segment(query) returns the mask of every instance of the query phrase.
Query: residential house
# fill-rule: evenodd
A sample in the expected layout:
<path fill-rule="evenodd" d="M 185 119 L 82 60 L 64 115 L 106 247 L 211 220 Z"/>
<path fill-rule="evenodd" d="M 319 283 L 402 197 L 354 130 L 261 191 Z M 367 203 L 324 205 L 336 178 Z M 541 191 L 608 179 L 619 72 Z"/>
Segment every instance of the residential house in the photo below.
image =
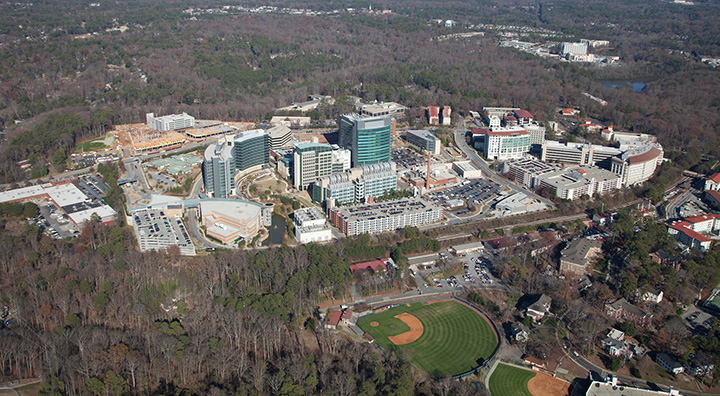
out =
<path fill-rule="evenodd" d="M 603 346 L 611 356 L 621 356 L 631 360 L 633 353 L 629 346 L 625 341 L 625 335 L 622 331 L 615 329 L 611 329 L 611 330 L 604 339 L 600 341 Z"/>
<path fill-rule="evenodd" d="M 684 372 L 684 368 L 682 364 L 678 360 L 666 353 L 662 352 L 656 354 L 656 362 L 667 371 L 672 374 L 676 375 Z"/>
<path fill-rule="evenodd" d="M 663 297 L 663 292 L 661 291 L 646 291 L 640 295 L 641 300 L 644 302 L 648 302 L 656 304 L 658 304 L 662 301 Z"/>
<path fill-rule="evenodd" d="M 704 376 L 712 373 L 714 369 L 714 361 L 712 356 L 706 353 L 698 352 L 690 361 L 686 367 L 685 370 L 687 373 L 699 376 Z"/>
<path fill-rule="evenodd" d="M 512 324 L 511 329 L 511 333 L 517 343 L 526 343 L 529 337 L 530 329 L 523 323 L 518 321 Z"/>
<path fill-rule="evenodd" d="M 617 320 L 626 320 L 632 322 L 637 326 L 646 326 L 650 324 L 652 320 L 653 314 L 644 311 L 638 307 L 629 303 L 624 297 L 612 303 L 605 304 L 605 311 L 607 315 Z"/>
<path fill-rule="evenodd" d="M 560 113 L 564 116 L 571 116 L 578 115 L 580 112 L 580 110 L 572 108 L 563 108 L 565 109 L 561 109 Z"/>
<path fill-rule="evenodd" d="M 653 261 L 659 264 L 667 266 L 679 271 L 684 260 L 682 257 L 677 256 L 667 253 L 662 250 L 658 250 L 658 251 L 651 253 L 650 256 Z"/>
<path fill-rule="evenodd" d="M 552 301 L 550 297 L 546 295 L 542 294 L 537 301 L 529 306 L 526 311 L 526 315 L 531 317 L 534 322 L 538 322 L 550 311 Z"/>

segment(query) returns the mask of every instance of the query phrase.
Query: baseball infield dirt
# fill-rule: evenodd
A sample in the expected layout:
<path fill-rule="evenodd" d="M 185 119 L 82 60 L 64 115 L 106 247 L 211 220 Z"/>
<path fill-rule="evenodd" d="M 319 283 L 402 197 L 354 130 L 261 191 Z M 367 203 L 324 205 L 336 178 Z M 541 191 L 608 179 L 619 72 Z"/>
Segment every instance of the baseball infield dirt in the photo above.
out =
<path fill-rule="evenodd" d="M 570 383 L 553 377 L 543 372 L 538 372 L 535 376 L 528 381 L 528 389 L 533 396 L 561 396 L 569 394 Z"/>
<path fill-rule="evenodd" d="M 394 336 L 390 336 L 387 338 L 396 345 L 403 345 L 408 344 L 417 340 L 422 334 L 424 330 L 422 322 L 413 315 L 408 313 L 403 313 L 395 316 L 395 318 L 398 318 L 410 327 L 410 330 L 404 333 Z"/>

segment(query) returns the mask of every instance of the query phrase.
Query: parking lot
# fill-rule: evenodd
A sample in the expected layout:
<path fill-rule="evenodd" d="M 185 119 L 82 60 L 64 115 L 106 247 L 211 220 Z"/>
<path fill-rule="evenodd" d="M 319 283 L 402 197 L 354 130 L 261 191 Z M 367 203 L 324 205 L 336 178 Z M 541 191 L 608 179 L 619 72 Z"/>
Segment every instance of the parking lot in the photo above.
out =
<path fill-rule="evenodd" d="M 461 274 L 444 278 L 438 276 L 438 268 L 431 268 L 430 270 L 420 271 L 419 275 L 423 275 L 428 280 L 427 284 L 420 286 L 420 290 L 427 289 L 440 290 L 455 289 L 459 290 L 463 288 L 477 289 L 497 283 L 497 279 L 493 277 L 490 270 L 491 262 L 490 254 L 482 252 L 473 252 L 466 255 L 457 257 L 445 252 L 441 253 L 448 261 L 456 261 L 463 266 Z"/>
<path fill-rule="evenodd" d="M 480 204 L 491 198 L 500 191 L 500 186 L 489 180 L 482 179 L 480 180 L 469 181 L 464 184 L 458 185 L 446 190 L 432 193 L 427 195 L 427 198 L 448 209 L 457 207 L 453 203 L 456 199 L 461 199 L 465 201 L 465 205 L 455 211 L 456 214 L 461 215 L 469 213 L 468 207 L 474 204 Z"/>
<path fill-rule="evenodd" d="M 56 239 L 63 239 L 67 237 L 77 237 L 81 231 L 68 218 L 64 213 L 46 199 L 44 199 L 39 203 L 38 208 L 40 213 L 38 217 L 32 220 L 40 227 L 41 231 Z"/>
<path fill-rule="evenodd" d="M 81 191 L 93 201 L 102 202 L 106 192 L 110 190 L 110 188 L 102 179 L 101 175 L 88 175 L 82 178 L 78 178 L 75 184 Z"/>
<path fill-rule="evenodd" d="M 395 162 L 397 166 L 397 169 L 414 169 L 420 166 L 427 166 L 427 160 L 413 150 L 403 147 L 398 148 L 393 148 L 391 152 L 391 161 Z"/>
<path fill-rule="evenodd" d="M 172 246 L 178 246 L 183 254 L 194 254 L 194 246 L 185 227 L 180 218 L 167 216 L 163 210 L 155 209 L 144 209 L 133 212 L 133 225 L 139 244 L 141 251 L 158 250 L 162 250 Z"/>

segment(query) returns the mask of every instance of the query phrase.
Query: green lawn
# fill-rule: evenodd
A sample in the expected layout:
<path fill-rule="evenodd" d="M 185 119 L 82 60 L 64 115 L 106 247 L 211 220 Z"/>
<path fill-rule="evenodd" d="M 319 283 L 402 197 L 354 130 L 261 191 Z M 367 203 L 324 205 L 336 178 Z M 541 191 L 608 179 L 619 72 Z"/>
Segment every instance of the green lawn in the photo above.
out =
<path fill-rule="evenodd" d="M 358 326 L 373 337 L 380 346 L 387 349 L 398 349 L 408 354 L 412 362 L 426 372 L 438 378 L 465 373 L 479 366 L 491 355 L 497 344 L 497 339 L 491 327 L 480 314 L 463 304 L 452 301 L 426 305 L 419 303 L 404 305 L 363 317 L 358 320 Z M 419 339 L 406 345 L 396 346 L 386 337 L 397 335 L 409 330 L 408 326 L 394 316 L 403 313 L 411 313 L 423 323 L 424 331 Z M 379 322 L 379 327 L 369 326 L 372 321 Z"/>
<path fill-rule="evenodd" d="M 498 364 L 489 381 L 489 389 L 492 396 L 532 396 L 528 389 L 528 381 L 537 374 L 533 372 L 504 364 Z"/>
<path fill-rule="evenodd" d="M 76 153 L 88 152 L 105 148 L 109 147 L 104 143 L 105 137 L 100 137 L 102 138 L 95 139 L 91 141 L 84 142 L 78 145 L 73 152 Z"/>

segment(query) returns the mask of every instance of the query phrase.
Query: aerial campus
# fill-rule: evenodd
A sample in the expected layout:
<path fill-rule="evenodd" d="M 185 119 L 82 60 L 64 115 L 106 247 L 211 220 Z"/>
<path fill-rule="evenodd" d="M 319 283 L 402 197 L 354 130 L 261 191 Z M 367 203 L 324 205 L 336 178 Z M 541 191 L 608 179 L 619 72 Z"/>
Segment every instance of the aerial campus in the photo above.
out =
<path fill-rule="evenodd" d="M 622 383 L 626 394 L 680 394 L 672 388 L 646 389 L 637 378 L 622 374 L 621 365 L 635 369 L 638 359 L 648 359 L 673 375 L 700 379 L 713 371 L 712 359 L 679 357 L 665 350 L 652 351 L 647 339 L 632 338 L 641 329 L 666 326 L 658 320 L 672 290 L 640 287 L 607 299 L 596 312 L 572 312 L 580 319 L 601 314 L 609 325 L 606 338 L 585 340 L 580 329 L 566 329 L 556 349 L 544 343 L 555 343 L 555 334 L 544 334 L 543 322 L 560 320 L 550 297 L 537 288 L 522 295 L 509 322 L 498 323 L 477 307 L 486 293 L 510 288 L 506 279 L 514 261 L 507 257 L 557 251 L 557 258 L 541 261 L 549 278 L 572 281 L 566 293 L 582 293 L 611 266 L 603 245 L 619 235 L 613 224 L 637 216 L 652 224 L 662 224 L 674 241 L 669 249 L 648 252 L 663 271 L 678 272 L 690 251 L 707 251 L 720 230 L 720 173 L 694 176 L 699 187 L 687 187 L 680 199 L 672 199 L 689 176 L 664 192 L 664 212 L 649 200 L 632 201 L 594 213 L 571 214 L 564 219 L 542 217 L 542 213 L 580 201 L 611 196 L 649 181 L 664 163 L 664 150 L 653 135 L 619 130 L 593 119 L 580 117 L 578 108 L 558 108 L 556 118 L 541 120 L 522 108 L 494 107 L 458 112 L 445 105 L 423 107 L 425 129 L 408 128 L 404 123 L 407 107 L 397 103 L 365 103 L 358 98 L 350 98 L 357 110 L 319 126 L 306 116 L 275 116 L 261 123 L 198 120 L 186 113 L 158 116 L 149 112 L 144 123 L 121 125 L 94 143 L 98 148 L 72 154 L 69 176 L 0 193 L 0 202 L 34 202 L 41 213 L 33 219 L 51 238 L 77 237 L 87 222 L 113 223 L 122 215 L 134 231 L 139 251 L 172 251 L 191 256 L 223 249 L 261 249 L 281 244 L 329 243 L 338 238 L 411 230 L 451 230 L 437 235 L 432 253 L 406 257 L 401 265 L 395 256 L 352 263 L 353 282 L 349 295 L 323 308 L 323 326 L 384 348 L 408 349 L 416 366 L 431 376 L 463 378 L 490 368 L 489 388 L 495 395 L 511 394 L 519 390 L 503 390 L 502 376 L 531 374 L 524 384 L 534 394 L 548 388 L 560 395 L 579 385 L 569 381 L 578 367 L 596 373 L 587 395 L 606 395 Z M 718 312 L 715 290 L 694 306 L 682 307 L 684 332 L 704 332 Z M 126 205 L 120 215 L 102 200 L 109 187 L 94 167 L 118 161 L 122 171 L 115 182 L 124 192 Z M 334 98 L 314 94 L 308 100 L 279 109 L 277 113 L 293 110 L 302 114 Z M 415 286 L 401 294 L 375 294 L 399 273 Z M 451 227 L 493 221 L 494 235 L 457 234 Z M 558 141 L 573 127 L 585 128 L 592 137 L 585 142 Z M 473 302 L 456 298 L 460 291 L 470 291 Z M 595 351 L 595 355 L 580 356 L 581 346 Z"/>

